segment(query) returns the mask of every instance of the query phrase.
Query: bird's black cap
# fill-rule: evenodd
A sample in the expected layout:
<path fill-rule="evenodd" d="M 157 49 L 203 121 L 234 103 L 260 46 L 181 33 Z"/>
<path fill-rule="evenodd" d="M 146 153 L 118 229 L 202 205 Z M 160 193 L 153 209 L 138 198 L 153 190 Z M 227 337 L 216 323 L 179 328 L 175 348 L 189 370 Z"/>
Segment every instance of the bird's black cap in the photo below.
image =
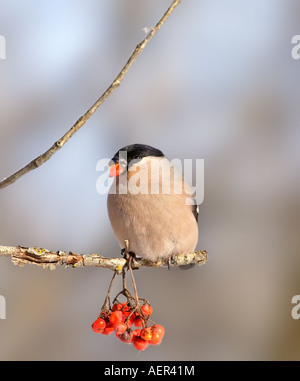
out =
<path fill-rule="evenodd" d="M 140 144 L 132 144 L 124 147 L 118 150 L 114 156 L 111 161 L 116 163 L 122 160 L 122 158 L 126 159 L 126 162 L 129 163 L 133 160 L 136 160 L 141 159 L 145 157 L 151 156 L 156 157 L 164 157 L 165 155 L 160 150 L 148 145 Z M 126 158 L 123 156 L 127 155 L 127 157 Z M 121 153 L 124 152 L 123 154 Z"/>

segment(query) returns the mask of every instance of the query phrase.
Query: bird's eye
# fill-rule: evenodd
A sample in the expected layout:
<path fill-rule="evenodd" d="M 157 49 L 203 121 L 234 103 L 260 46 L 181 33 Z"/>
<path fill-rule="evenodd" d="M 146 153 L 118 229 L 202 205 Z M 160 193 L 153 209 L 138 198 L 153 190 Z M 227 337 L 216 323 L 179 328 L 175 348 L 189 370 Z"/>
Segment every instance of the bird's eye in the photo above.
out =
<path fill-rule="evenodd" d="M 138 160 L 142 158 L 138 155 L 137 155 L 136 156 L 135 155 L 133 159 L 135 160 Z"/>

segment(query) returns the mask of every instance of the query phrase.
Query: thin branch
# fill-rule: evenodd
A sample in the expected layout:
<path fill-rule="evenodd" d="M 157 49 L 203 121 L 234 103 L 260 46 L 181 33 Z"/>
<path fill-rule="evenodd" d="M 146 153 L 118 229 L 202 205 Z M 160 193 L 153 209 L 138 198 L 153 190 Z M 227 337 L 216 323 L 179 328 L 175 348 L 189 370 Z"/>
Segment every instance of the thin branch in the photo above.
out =
<path fill-rule="evenodd" d="M 174 0 L 171 5 L 156 25 L 152 28 L 143 41 L 138 44 L 130 57 L 120 72 L 111 84 L 95 103 L 90 107 L 86 113 L 79 118 L 71 128 L 44 153 L 35 158 L 28 164 L 7 178 L 0 182 L 0 189 L 1 189 L 13 183 L 21 177 L 31 171 L 39 167 L 51 158 L 53 154 L 62 148 L 66 143 L 87 121 L 104 102 L 120 85 L 128 71 L 137 58 L 143 51 L 147 45 L 165 22 L 182 0 Z"/>
<path fill-rule="evenodd" d="M 81 267 L 100 267 L 115 271 L 119 274 L 121 274 L 124 266 L 126 265 L 126 259 L 121 257 L 117 258 L 108 258 L 95 254 L 76 254 L 72 252 L 67 253 L 63 251 L 51 251 L 40 247 L 0 246 L 0 257 L 10 257 L 13 263 L 19 266 L 23 266 L 27 263 L 34 264 L 46 269 L 54 270 L 59 265 L 63 265 L 74 268 Z M 167 259 L 160 259 L 155 262 L 139 258 L 132 261 L 132 268 L 137 269 L 143 267 L 169 267 L 187 265 L 195 263 L 201 266 L 207 261 L 207 252 L 205 250 L 184 254 L 180 254 L 173 257 L 171 261 Z"/>

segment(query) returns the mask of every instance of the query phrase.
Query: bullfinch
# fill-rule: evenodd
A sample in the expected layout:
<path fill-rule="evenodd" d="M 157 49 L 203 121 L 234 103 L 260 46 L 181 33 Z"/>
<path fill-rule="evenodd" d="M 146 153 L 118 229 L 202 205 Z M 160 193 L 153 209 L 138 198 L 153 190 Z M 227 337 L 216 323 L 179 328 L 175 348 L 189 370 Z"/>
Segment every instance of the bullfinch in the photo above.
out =
<path fill-rule="evenodd" d="M 109 176 L 114 178 L 107 199 L 108 214 L 113 230 L 121 248 L 124 248 L 124 241 L 129 240 L 130 251 L 138 257 L 144 258 L 155 262 L 160 258 L 165 258 L 169 260 L 175 255 L 193 252 L 196 247 L 198 239 L 198 209 L 195 199 L 195 193 L 182 174 L 160 150 L 144 144 L 132 144 L 122 148 L 114 155 L 109 164 Z"/>

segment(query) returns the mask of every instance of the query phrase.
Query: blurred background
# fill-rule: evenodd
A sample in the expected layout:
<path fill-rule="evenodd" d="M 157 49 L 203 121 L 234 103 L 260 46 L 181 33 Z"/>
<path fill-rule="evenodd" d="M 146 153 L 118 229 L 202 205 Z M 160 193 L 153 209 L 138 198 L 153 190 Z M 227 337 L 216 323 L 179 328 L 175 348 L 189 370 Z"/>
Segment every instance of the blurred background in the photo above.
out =
<path fill-rule="evenodd" d="M 119 88 L 68 143 L 45 164 L 0 192 L 0 245 L 42 246 L 49 249 L 119 256 L 120 250 L 109 223 L 106 207 L 106 196 L 97 194 L 96 183 L 100 173 L 95 170 L 98 160 L 111 157 L 121 147 L 135 142 L 149 144 L 161 149 L 169 158 L 205 159 L 205 186 L 204 201 L 200 207 L 198 249 L 208 250 L 209 262 L 185 272 L 178 269 L 142 269 L 135 272 L 139 294 L 150 301 L 154 309 L 153 320 L 167 328 L 161 346 L 153 346 L 141 353 L 114 338 L 95 334 L 90 328 L 102 305 L 112 274 L 109 270 L 93 268 L 66 269 L 61 267 L 49 272 L 31 264 L 19 269 L 7 258 L 0 258 L 0 294 L 6 298 L 6 320 L 0 320 L 0 360 L 300 360 L 300 321 L 292 318 L 292 297 L 300 293 L 300 202 L 300 139 L 299 116 L 300 90 L 300 61 L 292 58 L 292 37 L 300 33 L 300 5 L 298 0 L 227 0 L 190 0 L 182 2 L 135 63 Z M 36 1 L 0 0 L 0 34 L 6 39 L 6 60 L 0 60 L 0 179 L 7 177 L 46 150 L 65 133 L 108 87 L 145 34 L 142 28 L 154 26 L 170 4 L 172 0 L 70 0 Z M 119 292 L 122 281 L 118 279 L 112 294 Z"/>

